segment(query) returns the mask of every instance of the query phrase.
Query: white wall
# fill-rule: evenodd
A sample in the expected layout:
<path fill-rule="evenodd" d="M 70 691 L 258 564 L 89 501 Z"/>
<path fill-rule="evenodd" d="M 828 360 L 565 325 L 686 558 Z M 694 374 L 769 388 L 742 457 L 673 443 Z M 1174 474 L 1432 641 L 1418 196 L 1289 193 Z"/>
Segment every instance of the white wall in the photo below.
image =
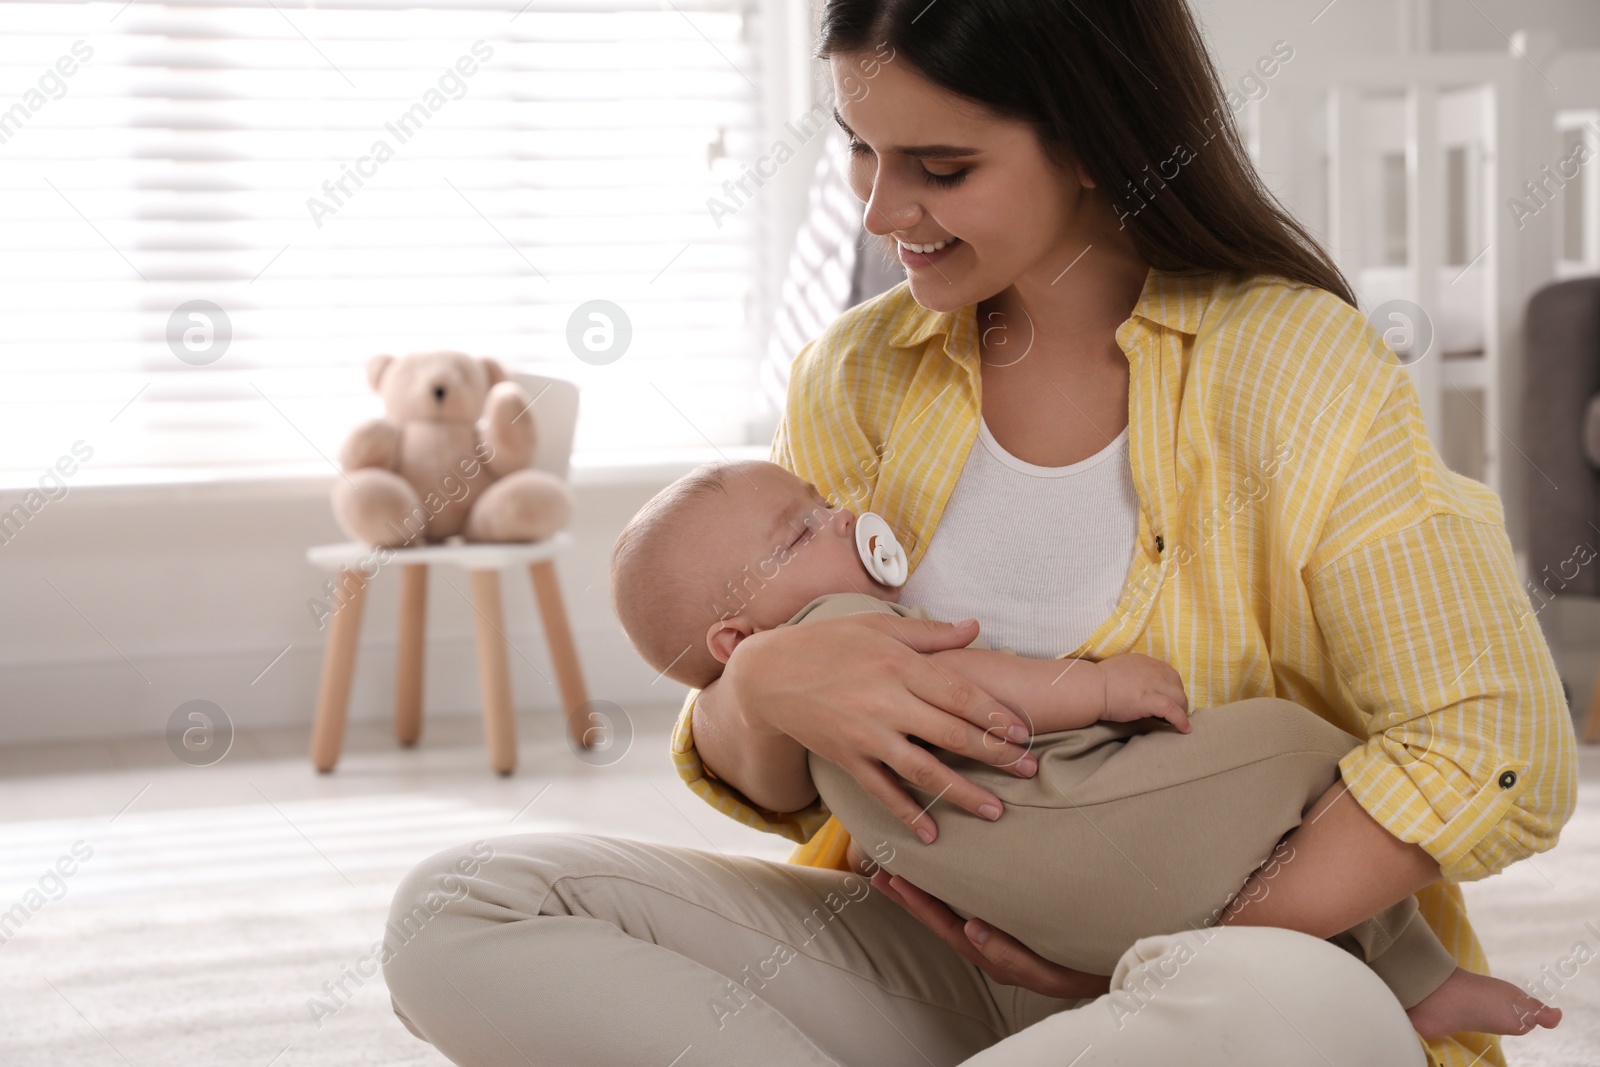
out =
<path fill-rule="evenodd" d="M 1600 49 L 1600 4 L 1592 0 L 1332 0 L 1296 0 L 1190 0 L 1225 79 L 1230 71 L 1241 73 L 1276 40 L 1284 39 L 1304 54 L 1401 54 L 1412 41 L 1420 51 L 1428 46 L 1441 51 L 1501 51 L 1508 47 L 1507 37 L 1519 29 L 1556 31 L 1565 49 Z"/>
<path fill-rule="evenodd" d="M 1400 18 L 1395 0 L 1338 0 L 1318 17 L 1324 0 L 1287 4 L 1279 0 L 1190 0 L 1190 5 L 1200 23 L 1205 38 L 1225 82 L 1243 75 L 1258 57 L 1269 54 L 1275 41 L 1287 41 L 1299 55 L 1367 53 L 1390 54 L 1398 51 Z"/>
<path fill-rule="evenodd" d="M 1600 4 L 1593 0 L 1434 0 L 1434 26 L 1436 47 L 1441 50 L 1497 50 L 1505 46 L 1505 36 L 1519 29 L 1545 30 L 1557 32 L 1565 49 L 1600 49 Z"/>
<path fill-rule="evenodd" d="M 77 488 L 42 509 L 0 553 L 0 744 L 162 732 L 175 707 L 193 698 L 214 701 L 242 727 L 310 723 L 326 631 L 320 631 L 306 601 L 320 597 L 324 574 L 303 561 L 306 546 L 343 539 L 333 522 L 328 499 L 330 476 L 265 483 L 203 487 Z M 680 701 L 685 689 L 665 679 L 659 682 L 628 645 L 610 609 L 606 561 L 621 526 L 656 490 L 694 465 L 686 459 L 634 470 L 621 480 L 596 473 L 575 476 L 576 516 L 571 531 L 577 546 L 556 565 L 591 695 L 627 707 Z M 465 572 L 444 570 L 431 577 L 425 714 L 479 714 L 473 622 Z M 525 570 L 502 575 L 516 707 L 523 714 L 560 714 L 548 654 Z M 393 699 L 395 574 L 381 573 L 369 594 L 352 703 L 353 720 L 388 716 Z M 258 681 L 254 680 L 287 645 L 290 650 Z"/>

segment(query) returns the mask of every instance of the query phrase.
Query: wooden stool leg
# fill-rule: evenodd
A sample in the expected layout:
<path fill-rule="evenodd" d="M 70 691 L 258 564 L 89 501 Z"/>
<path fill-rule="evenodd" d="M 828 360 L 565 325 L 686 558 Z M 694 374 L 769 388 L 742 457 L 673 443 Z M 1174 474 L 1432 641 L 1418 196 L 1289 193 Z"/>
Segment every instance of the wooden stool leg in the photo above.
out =
<path fill-rule="evenodd" d="M 485 733 L 490 765 L 499 774 L 508 775 L 515 769 L 517 758 L 514 717 L 498 570 L 473 570 L 470 575 L 475 609 Z"/>
<path fill-rule="evenodd" d="M 1600 741 L 1600 673 L 1597 674 L 1587 717 L 1584 723 L 1582 741 L 1587 744 Z"/>
<path fill-rule="evenodd" d="M 333 614 L 312 735 L 311 758 L 314 767 L 321 772 L 330 772 L 338 762 L 345 731 L 349 698 L 358 643 L 367 579 L 357 570 L 346 569 L 340 572 L 338 587 L 347 597 L 343 605 Z"/>
<path fill-rule="evenodd" d="M 397 664 L 395 731 L 398 742 L 408 747 L 417 743 L 421 732 L 428 566 L 424 564 L 406 564 L 401 570 Z"/>
<path fill-rule="evenodd" d="M 570 736 L 580 748 L 587 748 L 586 739 L 589 725 L 581 709 L 588 703 L 588 696 L 554 566 L 550 560 L 531 564 L 529 568 L 564 706 L 564 712 Z"/>

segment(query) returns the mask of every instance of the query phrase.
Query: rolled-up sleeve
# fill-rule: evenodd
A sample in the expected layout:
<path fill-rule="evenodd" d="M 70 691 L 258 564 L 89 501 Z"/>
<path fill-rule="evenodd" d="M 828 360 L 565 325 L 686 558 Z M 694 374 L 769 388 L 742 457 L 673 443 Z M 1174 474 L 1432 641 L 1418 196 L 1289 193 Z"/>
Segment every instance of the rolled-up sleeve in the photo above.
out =
<path fill-rule="evenodd" d="M 694 706 L 701 690 L 689 690 L 670 740 L 670 751 L 677 773 L 693 792 L 721 813 L 755 829 L 779 834 L 800 844 L 811 839 L 829 818 L 829 813 L 819 798 L 806 808 L 786 813 L 775 812 L 753 805 L 741 791 L 715 777 L 703 764 L 694 745 L 692 721 Z"/>
<path fill-rule="evenodd" d="M 1553 847 L 1575 806 L 1577 776 L 1575 735 L 1554 660 L 1518 576 L 1504 523 L 1447 511 L 1433 511 L 1420 520 L 1348 547 L 1307 576 L 1308 592 L 1329 660 L 1365 721 L 1368 740 L 1339 762 L 1343 778 L 1357 802 L 1396 837 L 1421 846 L 1439 861 L 1444 879 L 1464 882 L 1486 877 L 1521 859 Z"/>

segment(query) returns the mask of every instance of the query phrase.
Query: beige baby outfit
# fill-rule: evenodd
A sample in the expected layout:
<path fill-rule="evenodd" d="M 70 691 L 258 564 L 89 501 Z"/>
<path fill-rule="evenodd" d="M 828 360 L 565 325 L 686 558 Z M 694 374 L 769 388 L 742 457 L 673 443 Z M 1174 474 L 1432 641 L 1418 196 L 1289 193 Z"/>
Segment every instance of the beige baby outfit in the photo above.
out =
<path fill-rule="evenodd" d="M 1183 735 L 1162 719 L 1094 723 L 1083 728 L 1035 734 L 1031 748 L 1040 765 L 1030 778 L 922 743 L 943 762 L 1000 798 L 1006 813 L 994 823 L 946 803 L 938 809 L 939 836 L 928 846 L 839 766 L 812 753 L 808 764 L 821 798 L 866 855 L 946 903 L 966 919 L 978 915 L 1048 959 L 1090 974 L 1109 974 L 1128 947 L 1143 937 L 1213 926 L 1253 872 L 1267 862 L 1284 835 L 1300 824 L 1302 813 L 1338 779 L 1338 760 L 1361 741 L 1299 705 L 1273 696 L 1190 710 L 1192 732 Z M 1458 965 L 1419 914 L 1415 898 L 1410 897 L 1329 940 L 1368 963 L 1408 1010 L 1440 986 Z M 925 619 L 928 613 L 856 592 L 816 597 L 784 625 L 865 611 Z M 933 804 L 937 795 L 900 781 L 920 803 Z M 989 648 L 980 635 L 968 647 Z"/>

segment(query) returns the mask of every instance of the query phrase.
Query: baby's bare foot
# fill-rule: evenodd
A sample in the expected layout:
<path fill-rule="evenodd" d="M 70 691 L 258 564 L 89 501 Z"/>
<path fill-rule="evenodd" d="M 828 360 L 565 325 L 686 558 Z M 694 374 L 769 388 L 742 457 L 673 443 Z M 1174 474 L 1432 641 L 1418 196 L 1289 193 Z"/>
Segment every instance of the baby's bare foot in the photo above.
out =
<path fill-rule="evenodd" d="M 1466 1031 L 1508 1035 L 1526 1034 L 1537 1026 L 1554 1028 L 1562 1018 L 1560 1009 L 1546 1005 L 1508 982 L 1458 968 L 1442 986 L 1407 1012 L 1415 1031 L 1424 1038 L 1435 1038 Z"/>

